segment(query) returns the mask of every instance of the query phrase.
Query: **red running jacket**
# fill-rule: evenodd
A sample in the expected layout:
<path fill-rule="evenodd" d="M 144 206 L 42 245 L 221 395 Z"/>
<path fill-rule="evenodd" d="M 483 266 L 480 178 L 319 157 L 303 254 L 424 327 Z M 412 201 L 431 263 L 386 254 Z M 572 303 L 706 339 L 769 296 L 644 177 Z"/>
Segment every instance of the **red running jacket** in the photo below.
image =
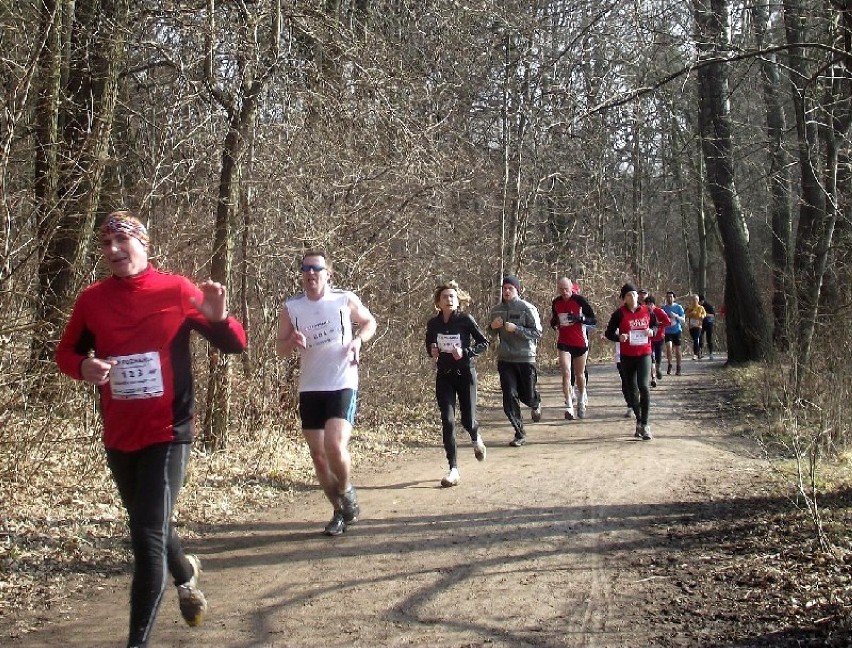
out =
<path fill-rule="evenodd" d="M 190 331 L 197 331 L 224 353 L 240 353 L 246 348 L 246 334 L 241 324 L 231 316 L 219 323 L 210 323 L 190 302 L 190 296 L 201 302 L 204 296 L 193 283 L 184 277 L 159 271 L 150 266 L 138 275 L 126 278 L 112 276 L 89 286 L 79 296 L 55 353 L 56 362 L 61 371 L 78 380 L 82 379 L 81 363 L 91 354 L 100 359 L 114 358 L 120 363 L 110 371 L 111 382 L 100 387 L 100 406 L 104 425 L 103 438 L 106 448 L 129 452 L 164 442 L 190 442 L 194 435 L 194 390 L 191 366 Z"/>

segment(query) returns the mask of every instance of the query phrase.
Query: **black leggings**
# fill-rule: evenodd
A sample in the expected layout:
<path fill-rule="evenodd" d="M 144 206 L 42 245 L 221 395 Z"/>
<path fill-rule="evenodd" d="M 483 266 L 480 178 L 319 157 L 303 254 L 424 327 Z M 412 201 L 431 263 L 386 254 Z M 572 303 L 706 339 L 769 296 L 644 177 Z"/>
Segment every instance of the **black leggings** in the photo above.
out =
<path fill-rule="evenodd" d="M 650 404 L 649 376 L 651 365 L 651 354 L 640 356 L 631 356 L 621 355 L 620 366 L 622 377 L 622 390 L 630 408 L 632 407 L 638 423 L 647 424 Z"/>
<path fill-rule="evenodd" d="M 664 340 L 652 340 L 652 359 L 654 364 L 658 367 L 660 366 L 662 359 L 663 352 Z"/>
<path fill-rule="evenodd" d="M 540 395 L 537 389 L 537 371 L 535 363 L 498 361 L 498 370 L 503 398 L 503 410 L 514 429 L 516 438 L 524 438 L 525 434 L 520 406 L 520 402 L 529 407 L 534 408 L 540 406 Z"/>
<path fill-rule="evenodd" d="M 710 354 L 712 355 L 714 351 L 714 343 L 713 334 L 714 324 L 708 324 L 704 323 L 702 330 L 702 333 L 707 347 Z"/>
<path fill-rule="evenodd" d="M 475 368 L 465 368 L 437 371 L 435 387 L 436 399 L 441 415 L 443 439 L 443 443 L 450 468 L 457 467 L 457 450 L 455 438 L 455 410 L 457 397 L 461 416 L 461 424 L 469 434 L 472 441 L 475 441 L 478 433 L 478 423 L 476 419 L 477 378 Z"/>
<path fill-rule="evenodd" d="M 134 557 L 134 570 L 131 588 L 130 628 L 128 646 L 147 646 L 167 580 L 167 570 L 173 575 L 175 586 L 189 581 L 193 575 L 193 568 L 185 556 L 179 539 L 171 522 L 172 512 L 184 479 L 191 446 L 187 443 L 163 443 L 130 452 L 106 449 L 107 462 L 117 485 L 123 505 L 128 513 L 132 549 Z"/>

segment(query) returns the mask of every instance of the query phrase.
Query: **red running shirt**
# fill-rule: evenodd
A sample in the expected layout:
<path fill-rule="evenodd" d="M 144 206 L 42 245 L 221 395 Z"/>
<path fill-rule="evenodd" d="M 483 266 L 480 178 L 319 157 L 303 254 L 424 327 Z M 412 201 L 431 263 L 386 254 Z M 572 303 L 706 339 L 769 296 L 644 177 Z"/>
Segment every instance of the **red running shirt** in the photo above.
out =
<path fill-rule="evenodd" d="M 643 332 L 652 327 L 656 322 L 646 305 L 642 305 L 635 311 L 630 311 L 624 305 L 615 313 L 620 314 L 620 321 L 617 328 L 620 334 L 628 334 L 628 342 L 620 342 L 620 351 L 622 357 L 626 356 L 637 357 L 651 354 L 651 339 L 644 334 L 644 342 L 640 342 L 643 338 Z"/>
<path fill-rule="evenodd" d="M 560 296 L 555 298 L 552 302 L 552 309 L 551 326 L 557 329 L 558 333 L 557 343 L 573 347 L 588 347 L 587 326 L 595 326 L 597 322 L 594 312 L 586 299 L 579 294 L 572 294 L 568 299 L 564 299 Z"/>
<path fill-rule="evenodd" d="M 79 296 L 55 354 L 57 364 L 61 371 L 78 380 L 82 379 L 81 364 L 91 352 L 99 359 L 114 358 L 118 363 L 110 372 L 110 383 L 100 387 L 100 403 L 104 426 L 103 438 L 106 448 L 129 452 L 163 442 L 190 442 L 194 434 L 194 390 L 191 366 L 190 333 L 194 329 L 224 353 L 240 353 L 246 348 L 246 336 L 242 325 L 232 317 L 218 323 L 210 323 L 189 301 L 192 296 L 200 303 L 203 299 L 201 291 L 185 277 L 161 272 L 150 266 L 138 275 L 127 278 L 110 277 L 89 286 Z"/>

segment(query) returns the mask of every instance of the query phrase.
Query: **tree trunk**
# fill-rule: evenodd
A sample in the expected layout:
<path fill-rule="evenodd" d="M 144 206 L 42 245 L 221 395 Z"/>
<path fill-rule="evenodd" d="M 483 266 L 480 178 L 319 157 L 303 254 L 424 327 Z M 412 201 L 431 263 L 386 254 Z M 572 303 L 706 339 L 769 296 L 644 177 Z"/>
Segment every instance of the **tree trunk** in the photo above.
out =
<path fill-rule="evenodd" d="M 827 268 L 838 211 L 836 188 L 839 143 L 850 129 L 850 81 L 849 48 L 850 36 L 848 23 L 839 23 L 840 30 L 837 35 L 828 34 L 828 40 L 834 38 L 844 45 L 847 53 L 842 63 L 824 65 L 820 71 L 819 83 L 814 83 L 801 47 L 795 46 L 810 36 L 805 29 L 808 15 L 798 0 L 788 0 L 783 3 L 785 28 L 789 45 L 789 60 L 796 112 L 801 192 L 799 219 L 793 265 L 796 277 L 797 328 L 798 336 L 797 360 L 803 367 L 809 363 L 825 273 Z M 849 9 L 840 12 L 840 18 L 847 17 Z"/>
<path fill-rule="evenodd" d="M 729 46 L 729 18 L 730 6 L 728 0 L 693 0 L 699 55 L 698 75 L 699 89 L 699 128 L 705 162 L 709 193 L 712 199 L 721 236 L 726 264 L 726 287 L 725 302 L 727 322 L 728 362 L 736 363 L 765 359 L 769 347 L 769 329 L 749 249 L 749 233 L 739 202 L 734 179 L 730 108 L 728 102 L 729 90 L 727 65 L 722 59 Z"/>
<path fill-rule="evenodd" d="M 69 9 L 62 11 L 56 6 L 45 6 L 43 25 L 54 18 L 72 21 L 69 72 L 65 88 L 69 101 L 57 110 L 50 107 L 57 88 L 57 67 L 54 53 L 44 54 L 46 84 L 40 93 L 49 111 L 39 116 L 38 135 L 41 139 L 36 148 L 36 183 L 40 188 L 40 234 L 43 253 L 39 266 L 39 297 L 36 315 L 43 325 L 33 341 L 32 354 L 35 359 L 45 360 L 52 357 L 53 344 L 64 321 L 66 305 L 77 290 L 88 257 L 107 159 L 117 99 L 119 74 L 124 62 L 124 40 L 129 8 L 128 0 L 93 1 L 62 4 L 65 8 L 74 5 L 77 13 L 72 16 Z M 58 46 L 57 37 L 51 33 L 48 48 Z"/>
<path fill-rule="evenodd" d="M 261 92 L 279 63 L 279 46 L 282 23 L 282 2 L 278 2 L 269 18 L 271 22 L 270 40 L 259 56 L 260 63 L 256 69 L 248 67 L 244 70 L 240 90 L 232 98 L 216 88 L 213 55 L 214 14 L 210 14 L 207 73 L 209 86 L 214 89 L 214 95 L 229 114 L 228 130 L 223 147 L 210 275 L 212 279 L 230 288 L 232 283 L 233 254 L 238 236 L 236 225 L 240 191 L 240 166 L 254 127 L 257 104 Z M 227 448 L 230 417 L 230 397 L 231 393 L 229 356 L 211 349 L 208 356 L 209 372 L 203 440 L 206 449 L 215 451 Z M 214 0 L 209 0 L 212 10 Z"/>
<path fill-rule="evenodd" d="M 777 350 L 787 350 L 789 343 L 788 300 L 793 293 L 791 259 L 792 233 L 791 184 L 789 169 L 790 159 L 785 147 L 786 120 L 781 99 L 781 77 L 779 67 L 774 54 L 767 54 L 761 60 L 761 72 L 763 96 L 767 130 L 770 204 L 772 238 L 771 255 L 771 264 L 773 284 L 772 309 L 773 313 L 773 342 Z M 757 49 L 766 47 L 766 35 L 770 25 L 770 15 L 765 4 L 757 3 L 752 7 Z"/>

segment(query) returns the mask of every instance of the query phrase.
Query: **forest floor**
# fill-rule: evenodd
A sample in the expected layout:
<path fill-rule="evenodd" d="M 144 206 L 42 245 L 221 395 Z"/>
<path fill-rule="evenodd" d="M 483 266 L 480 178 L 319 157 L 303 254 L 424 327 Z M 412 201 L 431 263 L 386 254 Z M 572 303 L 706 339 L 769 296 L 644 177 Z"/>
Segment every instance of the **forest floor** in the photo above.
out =
<path fill-rule="evenodd" d="M 507 447 L 511 434 L 494 390 L 481 390 L 482 432 L 489 449 L 486 462 L 477 463 L 463 431 L 459 434 L 461 483 L 452 489 L 439 487 L 446 466 L 439 440 L 393 459 L 357 463 L 354 472 L 363 518 L 338 539 L 320 534 L 331 513 L 318 488 L 305 488 L 277 509 L 245 510 L 240 520 L 202 527 L 186 548 L 202 557 L 205 572 L 201 583 L 211 605 L 204 625 L 188 629 L 179 618 L 175 588 L 167 589 L 151 645 L 162 647 L 440 646 L 444 647 L 669 646 L 849 646 L 852 642 L 848 620 L 852 591 L 843 559 L 820 553 L 811 524 L 793 506 L 758 447 L 741 434 L 722 360 L 684 363 L 684 376 L 665 376 L 652 393 L 652 441 L 633 439 L 633 421 L 627 420 L 615 370 L 610 363 L 591 366 L 589 415 L 582 421 L 564 421 L 559 376 L 542 372 L 543 421 L 527 425 L 529 443 L 521 448 Z M 58 603 L 49 614 L 20 611 L 0 624 L 0 645 L 87 647 L 124 646 L 130 568 L 117 575 L 91 576 L 83 589 Z M 825 506 L 849 510 L 848 492 Z"/>

